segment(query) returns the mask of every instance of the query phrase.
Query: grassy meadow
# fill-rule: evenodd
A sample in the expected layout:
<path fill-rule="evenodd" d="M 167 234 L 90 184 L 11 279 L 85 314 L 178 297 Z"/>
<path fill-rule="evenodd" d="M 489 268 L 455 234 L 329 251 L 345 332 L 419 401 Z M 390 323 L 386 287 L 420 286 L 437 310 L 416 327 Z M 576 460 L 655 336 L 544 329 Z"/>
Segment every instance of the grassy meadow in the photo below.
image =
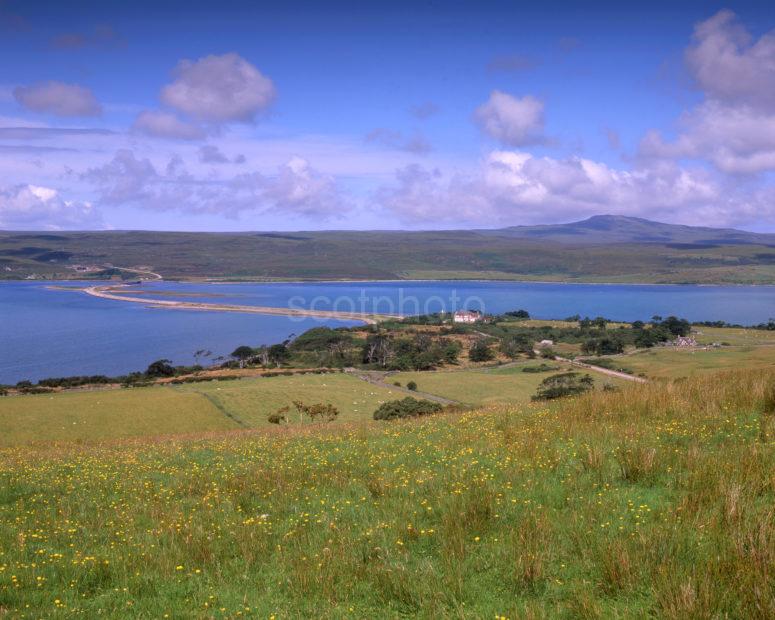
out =
<path fill-rule="evenodd" d="M 751 371 L 699 376 L 679 383 L 635 385 L 546 405 L 520 405 L 391 423 L 366 422 L 207 433 L 179 439 L 133 439 L 93 445 L 17 446 L 0 450 L 0 612 L 12 617 L 283 618 L 317 617 L 604 618 L 772 618 L 775 612 L 775 413 L 765 406 L 765 394 L 775 380 L 772 372 Z"/>
<path fill-rule="evenodd" d="M 471 406 L 482 406 L 529 403 L 543 379 L 560 371 L 572 369 L 569 365 L 551 362 L 551 366 L 559 368 L 553 372 L 525 373 L 522 368 L 540 365 L 541 360 L 531 360 L 526 362 L 500 368 L 467 370 L 451 370 L 431 372 L 403 372 L 391 374 L 387 381 L 398 381 L 404 386 L 412 380 L 417 384 L 418 390 L 447 398 Z M 608 383 L 617 383 L 617 380 L 606 377 L 601 380 L 600 375 L 592 374 L 598 386 Z"/>
<path fill-rule="evenodd" d="M 612 356 L 611 360 L 616 362 L 638 374 L 651 378 L 670 379 L 690 376 L 698 373 L 717 372 L 721 370 L 733 368 L 750 369 L 775 369 L 775 346 L 733 346 L 732 347 L 712 348 L 707 350 L 690 348 L 657 348 L 638 351 L 629 355 Z"/>
<path fill-rule="evenodd" d="M 309 375 L 248 378 L 238 380 L 107 390 L 79 391 L 0 398 L 0 447 L 42 441 L 90 441 L 141 436 L 180 434 L 266 426 L 268 415 L 298 399 L 306 403 L 324 402 L 333 404 L 341 412 L 338 421 L 345 422 L 371 418 L 374 411 L 382 402 L 406 396 L 401 392 L 369 384 L 345 374 Z M 297 418 L 290 414 L 289 423 L 297 423 Z"/>
<path fill-rule="evenodd" d="M 161 386 L 126 390 L 79 391 L 0 398 L 0 447 L 43 441 L 63 441 L 100 440 L 126 437 L 201 432 L 239 428 L 237 424 L 223 415 L 212 403 L 199 394 L 178 392 L 168 387 Z"/>
<path fill-rule="evenodd" d="M 315 374 L 266 378 L 242 379 L 237 381 L 188 384 L 174 387 L 178 392 L 204 396 L 230 417 L 238 421 L 241 426 L 252 428 L 268 425 L 267 417 L 282 407 L 291 406 L 291 411 L 288 415 L 288 422 L 292 424 L 298 421 L 291 403 L 296 399 L 308 404 L 319 402 L 331 403 L 341 412 L 336 422 L 343 422 L 370 419 L 374 411 L 385 401 L 404 397 L 405 393 L 376 386 L 343 373 L 319 375 Z"/>

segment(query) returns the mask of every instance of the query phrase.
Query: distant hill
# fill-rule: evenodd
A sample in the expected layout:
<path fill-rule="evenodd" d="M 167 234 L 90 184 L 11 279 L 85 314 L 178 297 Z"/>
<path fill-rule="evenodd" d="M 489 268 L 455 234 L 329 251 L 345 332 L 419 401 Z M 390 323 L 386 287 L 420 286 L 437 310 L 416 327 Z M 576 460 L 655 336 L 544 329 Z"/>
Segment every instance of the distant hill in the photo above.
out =
<path fill-rule="evenodd" d="M 490 232 L 497 235 L 517 238 L 550 240 L 565 243 L 587 243 L 596 244 L 629 243 L 691 244 L 697 246 L 741 244 L 775 245 L 775 234 L 762 234 L 730 229 L 723 229 L 661 223 L 641 218 L 613 215 L 597 215 L 584 220 L 565 224 L 509 227 Z"/>
<path fill-rule="evenodd" d="M 512 227 L 494 230 L 420 231 L 330 231 L 209 233 L 133 231 L 44 232 L 0 232 L 0 279 L 46 278 L 51 279 L 76 279 L 116 276 L 115 267 L 148 268 L 170 279 L 267 280 L 392 279 L 496 279 L 577 282 L 719 283 L 775 284 L 775 235 L 724 229 L 671 225 L 638 218 L 602 215 L 567 224 Z"/>

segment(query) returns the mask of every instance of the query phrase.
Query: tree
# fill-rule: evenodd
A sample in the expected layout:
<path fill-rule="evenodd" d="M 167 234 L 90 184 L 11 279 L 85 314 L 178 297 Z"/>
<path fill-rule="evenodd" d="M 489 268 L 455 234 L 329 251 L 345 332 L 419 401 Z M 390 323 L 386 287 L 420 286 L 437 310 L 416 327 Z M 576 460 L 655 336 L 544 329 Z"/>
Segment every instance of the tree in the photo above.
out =
<path fill-rule="evenodd" d="M 170 377 L 175 375 L 175 369 L 171 364 L 171 360 L 167 359 L 160 359 L 150 364 L 145 373 L 149 377 Z"/>
<path fill-rule="evenodd" d="M 313 423 L 319 419 L 325 422 L 331 422 L 335 420 L 339 414 L 339 410 L 330 403 L 317 403 L 308 405 L 300 401 L 293 401 L 293 405 L 299 413 L 300 418 L 300 422 L 303 421 L 303 415 L 308 416 Z"/>
<path fill-rule="evenodd" d="M 239 363 L 240 368 L 243 368 L 246 363 L 255 356 L 255 352 L 253 348 L 244 345 L 236 348 L 230 355 L 231 357 L 236 359 Z"/>
<path fill-rule="evenodd" d="M 590 339 L 584 342 L 581 347 L 584 354 L 608 355 L 619 354 L 624 351 L 624 345 L 620 339 L 615 337 L 604 337 L 597 339 Z"/>
<path fill-rule="evenodd" d="M 474 362 L 485 362 L 494 359 L 495 355 L 484 339 L 476 341 L 469 351 L 469 359 Z"/>
<path fill-rule="evenodd" d="M 517 334 L 515 335 L 506 337 L 502 339 L 499 346 L 500 352 L 511 359 L 515 359 L 524 353 L 528 355 L 533 352 L 533 342 L 524 334 Z"/>
<path fill-rule="evenodd" d="M 275 424 L 279 424 L 287 422 L 287 418 L 286 415 L 289 411 L 289 406 L 284 406 L 279 409 L 274 413 L 269 415 L 267 419 L 269 423 Z"/>
<path fill-rule="evenodd" d="M 520 310 L 506 312 L 505 315 L 511 317 L 519 319 L 529 319 L 530 317 L 529 312 L 523 309 L 518 309 Z"/>
<path fill-rule="evenodd" d="M 443 408 L 439 403 L 407 397 L 402 400 L 397 400 L 385 402 L 374 412 L 373 417 L 376 420 L 388 420 L 412 417 L 416 417 L 440 412 Z"/>
<path fill-rule="evenodd" d="M 290 352 L 287 346 L 287 341 L 282 343 L 271 345 L 267 351 L 269 362 L 279 366 L 283 364 L 290 356 Z"/>
<path fill-rule="evenodd" d="M 673 316 L 669 316 L 660 323 L 660 326 L 666 329 L 674 336 L 687 336 L 691 331 L 691 324 L 686 320 Z"/>
<path fill-rule="evenodd" d="M 531 400 L 551 400 L 563 397 L 581 394 L 588 391 L 593 387 L 594 383 L 593 379 L 588 375 L 581 376 L 579 372 L 568 372 L 556 375 L 545 378 L 539 386 L 537 391 Z"/>
<path fill-rule="evenodd" d="M 393 355 L 392 341 L 389 335 L 379 332 L 368 336 L 363 348 L 363 362 L 370 364 L 375 364 L 381 367 L 386 367 L 390 359 Z"/>

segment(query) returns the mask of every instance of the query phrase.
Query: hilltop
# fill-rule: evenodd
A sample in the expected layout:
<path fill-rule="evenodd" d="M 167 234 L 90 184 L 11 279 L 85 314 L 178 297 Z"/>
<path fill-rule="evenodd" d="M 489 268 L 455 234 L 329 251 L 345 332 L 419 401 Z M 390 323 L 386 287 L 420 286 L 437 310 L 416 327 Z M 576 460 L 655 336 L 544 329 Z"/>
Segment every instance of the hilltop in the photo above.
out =
<path fill-rule="evenodd" d="M 691 244 L 697 249 L 705 249 L 715 245 L 775 245 L 775 234 L 764 234 L 732 229 L 725 229 L 706 227 L 668 224 L 635 217 L 611 215 L 597 215 L 584 220 L 563 224 L 528 226 L 518 226 L 492 231 L 494 235 L 518 238 L 551 240 L 566 243 L 611 244 L 627 243 L 642 244 Z"/>
<path fill-rule="evenodd" d="M 169 279 L 296 280 L 359 279 L 500 279 L 586 282 L 723 283 L 775 283 L 775 236 L 728 229 L 682 226 L 628 217 L 603 215 L 567 224 L 516 227 L 487 230 L 418 231 L 338 231 L 211 233 L 132 231 L 58 232 L 0 232 L 0 276 L 6 279 L 110 277 L 121 275 L 112 266 L 149 268 Z"/>

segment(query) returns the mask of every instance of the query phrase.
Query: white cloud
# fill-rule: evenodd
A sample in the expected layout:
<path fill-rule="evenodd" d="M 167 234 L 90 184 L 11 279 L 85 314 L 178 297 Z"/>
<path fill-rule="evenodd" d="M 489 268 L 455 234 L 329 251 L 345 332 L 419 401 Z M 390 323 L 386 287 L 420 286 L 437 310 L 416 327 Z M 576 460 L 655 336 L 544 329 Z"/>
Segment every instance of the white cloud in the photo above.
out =
<path fill-rule="evenodd" d="M 275 175 L 265 175 L 257 172 L 240 174 L 226 179 L 199 178 L 190 174 L 180 158 L 174 156 L 162 173 L 147 159 L 138 159 L 131 150 L 119 150 L 111 161 L 102 166 L 90 169 L 82 178 L 92 184 L 100 196 L 100 202 L 107 205 L 127 205 L 154 210 L 217 214 L 234 218 L 244 212 L 261 213 L 279 213 L 292 217 L 310 217 L 321 220 L 339 217 L 351 207 L 340 191 L 333 177 L 319 173 L 304 159 L 295 157 L 279 167 Z"/>
<path fill-rule="evenodd" d="M 775 206 L 764 201 L 761 196 L 724 183 L 722 179 L 702 169 L 687 170 L 669 162 L 630 171 L 612 168 L 603 163 L 576 157 L 565 159 L 538 157 L 519 151 L 494 151 L 487 156 L 477 171 L 468 175 L 455 174 L 447 175 L 415 165 L 398 170 L 395 183 L 378 189 L 376 196 L 377 202 L 406 223 L 439 223 L 472 225 L 491 227 L 521 223 L 541 223 L 563 221 L 604 213 L 639 216 L 676 222 L 724 225 L 747 222 L 754 218 L 775 220 Z"/>
<path fill-rule="evenodd" d="M 210 123 L 243 122 L 252 122 L 259 113 L 267 109 L 274 100 L 276 92 L 272 81 L 261 73 L 256 67 L 235 53 L 220 55 L 212 55 L 201 58 L 196 61 L 184 60 L 179 63 L 175 71 L 175 80 L 161 90 L 161 100 L 167 106 L 201 121 Z"/>
<path fill-rule="evenodd" d="M 487 102 L 478 107 L 474 115 L 474 119 L 482 131 L 505 144 L 512 146 L 521 146 L 540 143 L 544 140 L 543 132 L 544 124 L 544 103 L 530 95 L 519 98 L 494 89 Z"/>
<path fill-rule="evenodd" d="M 764 113 L 746 106 L 732 106 L 711 100 L 703 103 L 684 115 L 679 121 L 681 130 L 674 141 L 666 141 L 660 132 L 653 130 L 646 134 L 640 144 L 640 154 L 647 157 L 704 159 L 709 161 L 721 171 L 732 174 L 755 173 L 775 169 L 775 115 Z"/>
<path fill-rule="evenodd" d="M 136 118 L 132 127 L 133 130 L 154 137 L 168 138 L 186 140 L 195 140 L 205 138 L 205 131 L 199 126 L 182 121 L 173 114 L 160 111 L 142 111 Z"/>
<path fill-rule="evenodd" d="M 687 63 L 700 88 L 711 98 L 734 103 L 743 103 L 775 112 L 775 31 L 764 34 L 756 41 L 740 23 L 732 11 L 722 10 L 712 17 L 696 25 L 692 44 L 686 52 Z"/>
<path fill-rule="evenodd" d="M 649 158 L 693 159 L 710 161 L 719 171 L 731 174 L 753 174 L 775 169 L 775 34 L 769 32 L 756 40 L 740 25 L 732 12 L 724 10 L 696 26 L 692 43 L 686 52 L 687 66 L 706 97 L 705 101 L 684 113 L 678 122 L 678 133 L 672 141 L 656 130 L 649 131 L 640 142 L 639 155 Z"/>
<path fill-rule="evenodd" d="M 99 116 L 102 112 L 102 108 L 90 89 L 81 86 L 55 81 L 47 81 L 25 86 L 19 86 L 14 89 L 13 94 L 18 103 L 29 110 L 40 113 L 47 113 L 65 117 L 90 116 Z"/>
<path fill-rule="evenodd" d="M 72 229 L 90 229 L 104 227 L 101 218 L 93 206 L 87 202 L 64 200 L 56 189 L 26 184 L 21 184 L 4 189 L 0 188 L 0 228 L 21 230 L 42 228 L 51 230 Z"/>

